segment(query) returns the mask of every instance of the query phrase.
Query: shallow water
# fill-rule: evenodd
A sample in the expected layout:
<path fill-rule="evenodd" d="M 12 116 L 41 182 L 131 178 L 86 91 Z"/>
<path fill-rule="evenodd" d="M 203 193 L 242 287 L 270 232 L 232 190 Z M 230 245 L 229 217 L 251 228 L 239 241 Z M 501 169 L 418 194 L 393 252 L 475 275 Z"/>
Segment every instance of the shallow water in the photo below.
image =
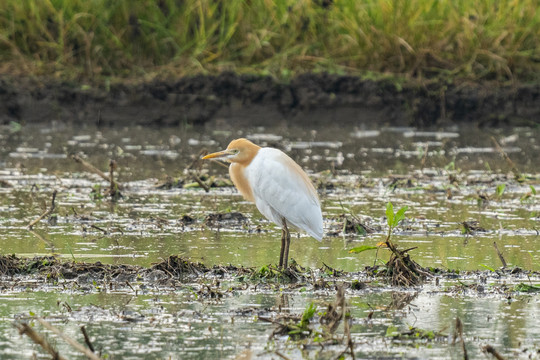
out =
<path fill-rule="evenodd" d="M 493 245 L 495 241 L 509 267 L 518 266 L 527 270 L 540 270 L 540 198 L 533 192 L 540 187 L 540 130 L 524 128 L 489 131 L 470 128 L 450 128 L 437 131 L 421 131 L 409 128 L 385 128 L 375 129 L 332 127 L 326 129 L 282 128 L 256 128 L 240 131 L 226 127 L 162 129 L 131 128 L 113 129 L 79 128 L 55 124 L 48 126 L 5 127 L 0 136 L 0 252 L 26 257 L 54 254 L 79 261 L 149 266 L 175 253 L 209 265 L 222 264 L 257 267 L 278 262 L 280 229 L 262 218 L 253 205 L 243 201 L 232 187 L 213 188 L 207 193 L 198 187 L 163 189 L 155 187 L 169 177 L 186 179 L 186 183 L 194 183 L 185 170 L 204 148 L 212 152 L 224 148 L 231 138 L 245 136 L 260 144 L 280 147 L 310 172 L 319 190 L 325 219 L 325 237 L 321 243 L 306 236 L 293 235 L 290 256 L 301 265 L 318 269 L 323 263 L 335 269 L 358 271 L 389 258 L 385 250 L 349 254 L 349 249 L 382 241 L 386 235 L 385 206 L 390 200 L 396 209 L 408 205 L 406 219 L 398 228 L 393 239 L 403 248 L 416 247 L 410 255 L 423 266 L 465 271 L 501 268 L 501 261 Z M 278 306 L 300 314 L 311 300 L 322 307 L 336 296 L 330 291 L 278 289 L 234 291 L 218 302 L 194 298 L 192 285 L 172 290 L 150 289 L 136 294 L 128 290 L 106 292 L 97 288 L 61 290 L 54 287 L 25 291 L 1 290 L 0 301 L 2 317 L 0 351 L 2 358 L 17 358 L 24 347 L 26 357 L 40 350 L 25 337 L 19 337 L 10 323 L 20 314 L 34 313 L 47 318 L 73 337 L 80 337 L 78 326 L 85 323 L 102 350 L 114 358 L 139 358 L 144 354 L 162 358 L 235 357 L 246 350 L 264 358 L 276 358 L 276 349 L 292 357 L 327 357 L 328 353 L 309 352 L 281 339 L 268 340 L 273 324 L 257 321 L 255 317 L 276 315 Z M 352 334 L 358 357 L 395 356 L 441 358 L 460 358 L 460 345 L 449 345 L 448 339 L 426 343 L 401 343 L 384 336 L 390 324 L 405 329 L 409 325 L 450 334 L 456 315 L 462 319 L 470 353 L 480 356 L 480 345 L 490 343 L 508 356 L 538 348 L 539 296 L 517 295 L 510 300 L 503 294 L 454 294 L 425 286 L 404 310 L 381 311 L 392 301 L 396 290 L 347 292 L 353 319 Z M 92 198 L 90 192 L 106 190 L 109 184 L 68 157 L 75 153 L 106 172 L 110 158 L 118 161 L 117 180 L 123 184 L 123 199 L 113 204 L 105 198 Z M 58 191 L 55 224 L 44 220 L 28 232 L 27 225 L 47 208 L 54 188 Z M 369 235 L 342 234 L 343 215 L 356 218 L 375 231 Z M 243 221 L 209 223 L 204 221 L 210 213 L 240 212 L 248 217 Z M 510 164 L 501 157 L 490 137 L 497 139 L 517 169 L 525 175 L 523 182 L 514 180 Z M 201 171 L 226 179 L 226 168 L 206 162 Z M 476 221 L 486 230 L 463 234 L 463 221 Z M 69 357 L 79 356 L 65 344 L 59 343 L 60 352 Z M 68 303 L 74 311 L 68 313 L 56 300 Z M 194 219 L 193 223 L 182 222 L 184 214 Z M 342 345 L 330 348 L 335 354 L 342 351 Z M 495 189 L 502 184 L 506 186 L 502 194 Z M 373 320 L 366 320 L 370 311 L 375 311 Z"/>

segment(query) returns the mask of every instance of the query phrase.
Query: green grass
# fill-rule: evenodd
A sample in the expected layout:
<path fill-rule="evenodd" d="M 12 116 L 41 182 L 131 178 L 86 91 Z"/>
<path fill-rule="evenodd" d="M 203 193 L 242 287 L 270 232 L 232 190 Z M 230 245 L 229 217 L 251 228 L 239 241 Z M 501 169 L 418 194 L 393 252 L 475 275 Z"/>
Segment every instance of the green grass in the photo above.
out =
<path fill-rule="evenodd" d="M 324 71 L 347 74 L 365 74 L 381 73 L 418 78 L 453 78 L 469 80 L 536 81 L 540 76 L 540 13 L 537 0 L 484 0 L 476 1 L 454 0 L 226 0 L 8 0 L 2 0 L 0 7 L 0 73 L 47 75 L 76 79 L 100 79 L 104 77 L 176 76 L 218 72 L 224 70 L 268 74 L 281 78 L 308 71 Z"/>

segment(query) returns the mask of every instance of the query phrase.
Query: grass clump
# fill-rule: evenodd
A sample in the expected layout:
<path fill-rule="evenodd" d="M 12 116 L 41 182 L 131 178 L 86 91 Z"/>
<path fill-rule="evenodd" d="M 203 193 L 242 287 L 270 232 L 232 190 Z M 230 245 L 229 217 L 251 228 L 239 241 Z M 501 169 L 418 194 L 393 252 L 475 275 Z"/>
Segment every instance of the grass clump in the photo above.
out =
<path fill-rule="evenodd" d="M 408 251 L 415 249 L 415 247 L 404 250 L 400 250 L 397 246 L 391 239 L 393 231 L 405 217 L 405 213 L 408 208 L 407 206 L 400 208 L 395 214 L 394 212 L 392 202 L 387 202 L 386 212 L 388 227 L 388 232 L 385 244 L 390 250 L 392 254 L 389 260 L 386 264 L 386 274 L 389 278 L 392 284 L 396 286 L 412 286 L 421 284 L 426 277 L 430 276 L 429 272 L 424 269 L 409 257 Z"/>
<path fill-rule="evenodd" d="M 75 79 L 86 79 L 163 74 L 188 75 L 229 70 L 241 72 L 253 71 L 286 79 L 297 72 L 314 71 L 360 74 L 387 73 L 420 77 L 456 76 L 469 79 L 528 80 L 538 79 L 540 51 L 540 17 L 536 0 L 502 2 L 495 0 L 484 0 L 479 2 L 426 0 L 394 1 L 379 0 L 339 1 L 279 0 L 275 2 L 232 0 L 226 2 L 209 0 L 142 0 L 138 1 L 74 0 L 5 0 L 0 3 L 0 73 L 50 74 Z"/>
<path fill-rule="evenodd" d="M 415 249 L 416 247 L 403 250 L 399 249 L 397 245 L 392 240 L 393 233 L 401 221 L 405 219 L 405 214 L 408 209 L 407 205 L 394 212 L 393 204 L 388 202 L 385 210 L 388 228 L 388 232 L 385 241 L 378 243 L 377 246 L 364 245 L 350 249 L 348 253 L 361 253 L 365 251 L 377 250 L 381 247 L 386 247 L 392 252 L 389 261 L 385 264 L 385 268 L 382 272 L 392 285 L 397 286 L 413 286 L 421 284 L 427 277 L 431 276 L 428 270 L 423 268 L 413 260 L 409 256 L 408 252 Z M 372 269 L 375 273 L 378 273 L 378 268 L 374 266 Z"/>

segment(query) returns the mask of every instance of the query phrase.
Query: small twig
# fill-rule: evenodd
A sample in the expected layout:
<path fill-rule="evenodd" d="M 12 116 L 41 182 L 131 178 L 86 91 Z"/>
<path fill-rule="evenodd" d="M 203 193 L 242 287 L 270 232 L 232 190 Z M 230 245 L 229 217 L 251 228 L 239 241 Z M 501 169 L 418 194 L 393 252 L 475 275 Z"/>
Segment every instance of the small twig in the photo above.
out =
<path fill-rule="evenodd" d="M 25 334 L 35 343 L 39 345 L 55 359 L 60 360 L 65 360 L 65 358 L 59 354 L 57 350 L 47 341 L 47 339 L 39 334 L 26 323 L 15 323 L 14 325 L 19 331 L 21 335 Z"/>
<path fill-rule="evenodd" d="M 494 347 L 490 345 L 487 345 L 483 347 L 483 351 L 493 355 L 497 360 L 505 360 L 505 356 L 504 358 Z"/>
<path fill-rule="evenodd" d="M 203 182 L 198 176 L 198 175 L 193 174 L 193 179 L 206 191 L 204 192 L 209 192 L 210 189 L 209 189 L 208 185 Z"/>
<path fill-rule="evenodd" d="M 347 316 L 347 307 L 345 299 L 345 297 L 343 294 L 342 302 L 342 306 L 344 325 L 344 331 L 347 337 L 347 344 L 351 354 L 352 360 L 355 360 L 354 348 L 354 344 L 351 336 L 349 320 Z M 344 291 L 342 285 L 341 287 L 342 291 Z"/>
<path fill-rule="evenodd" d="M 279 357 L 282 359 L 286 360 L 290 360 L 289 358 L 278 351 L 276 350 L 274 353 Z"/>
<path fill-rule="evenodd" d="M 47 244 L 51 249 L 51 253 L 52 251 L 53 253 L 55 248 L 53 243 L 31 229 L 29 227 L 29 232 L 35 236 L 40 240 Z"/>
<path fill-rule="evenodd" d="M 114 180 L 114 171 L 116 168 L 116 161 L 111 159 L 109 163 L 109 167 L 110 187 L 109 193 L 112 198 L 114 198 L 118 196 L 118 186 Z"/>
<path fill-rule="evenodd" d="M 54 190 L 52 196 L 51 205 L 52 206 L 48 209 L 36 219 L 32 221 L 28 224 L 28 229 L 31 230 L 33 226 L 43 219 L 45 217 L 51 214 L 55 209 L 55 201 L 57 193 L 57 190 Z"/>
<path fill-rule="evenodd" d="M 129 282 L 130 281 L 126 281 L 126 285 L 130 288 L 131 288 L 132 291 L 137 292 L 137 290 L 135 290 Z"/>
<path fill-rule="evenodd" d="M 503 265 L 503 269 L 507 267 L 507 264 L 502 254 L 499 250 L 497 245 L 496 242 L 493 242 L 494 247 L 497 252 L 498 255 Z"/>
<path fill-rule="evenodd" d="M 455 344 L 456 338 L 459 336 L 462 347 L 464 360 L 468 360 L 468 356 L 467 352 L 463 335 L 463 324 L 459 317 L 457 317 L 455 323 L 454 336 L 453 343 L 451 344 Z"/>
<path fill-rule="evenodd" d="M 108 182 L 112 181 L 111 180 L 107 175 L 100 170 L 96 168 L 91 164 L 81 158 L 77 155 L 71 155 L 71 158 L 82 165 L 88 170 L 98 175 Z"/>
<path fill-rule="evenodd" d="M 101 360 L 101 358 L 85 347 L 81 344 L 66 335 L 61 331 L 48 322 L 38 316 L 36 319 L 40 324 L 60 337 L 73 347 L 83 354 L 88 358 L 92 360 Z"/>
<path fill-rule="evenodd" d="M 192 178 L 206 191 L 204 192 L 209 192 L 209 186 L 202 181 L 199 176 L 201 169 L 201 165 L 202 163 L 201 158 L 207 154 L 209 153 L 206 149 L 202 149 L 199 153 L 199 155 L 195 157 L 194 156 L 192 163 L 185 169 L 189 172 L 192 173 Z"/>
<path fill-rule="evenodd" d="M 100 231 L 104 233 L 105 235 L 108 234 L 108 231 L 97 226 L 93 224 L 91 225 L 90 226 L 90 227 Z"/>
<path fill-rule="evenodd" d="M 506 161 L 514 174 L 514 177 L 517 179 L 521 178 L 521 174 L 514 163 L 513 162 L 499 144 L 495 138 L 496 137 L 491 136 L 491 140 L 492 140 L 497 150 Z"/>
<path fill-rule="evenodd" d="M 79 163 L 88 170 L 98 175 L 105 180 L 110 183 L 112 182 L 114 183 L 116 188 L 120 188 L 120 185 L 112 180 L 111 179 L 111 178 L 88 162 L 81 158 L 77 155 L 71 155 L 71 158 L 78 163 Z"/>
<path fill-rule="evenodd" d="M 210 161 L 228 169 L 229 167 L 230 166 L 226 164 L 219 160 L 211 159 L 209 159 Z"/>
<path fill-rule="evenodd" d="M 421 162 L 421 168 L 424 169 L 427 158 L 429 148 L 429 144 L 426 143 L 424 150 L 424 153 Z"/>
<path fill-rule="evenodd" d="M 89 349 L 94 353 L 95 353 L 95 350 L 88 335 L 86 331 L 86 329 L 84 325 L 83 324 L 80 328 L 85 340 L 85 342 Z"/>

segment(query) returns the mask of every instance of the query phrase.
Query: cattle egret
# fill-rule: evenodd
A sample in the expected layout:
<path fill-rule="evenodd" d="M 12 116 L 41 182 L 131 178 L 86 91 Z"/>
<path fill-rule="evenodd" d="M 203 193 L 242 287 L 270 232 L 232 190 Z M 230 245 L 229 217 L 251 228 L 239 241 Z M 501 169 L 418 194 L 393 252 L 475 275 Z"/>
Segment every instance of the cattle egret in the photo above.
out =
<path fill-rule="evenodd" d="M 278 149 L 258 146 L 246 139 L 241 138 L 231 141 L 226 150 L 206 155 L 202 159 L 220 159 L 232 163 L 229 167 L 229 173 L 233 183 L 246 200 L 254 202 L 261 213 L 267 218 L 282 228 L 282 235 L 279 268 L 287 267 L 290 242 L 290 236 L 288 225 L 305 232 L 321 242 L 323 235 L 323 222 L 320 204 L 315 188 L 305 172 L 287 155 Z"/>

